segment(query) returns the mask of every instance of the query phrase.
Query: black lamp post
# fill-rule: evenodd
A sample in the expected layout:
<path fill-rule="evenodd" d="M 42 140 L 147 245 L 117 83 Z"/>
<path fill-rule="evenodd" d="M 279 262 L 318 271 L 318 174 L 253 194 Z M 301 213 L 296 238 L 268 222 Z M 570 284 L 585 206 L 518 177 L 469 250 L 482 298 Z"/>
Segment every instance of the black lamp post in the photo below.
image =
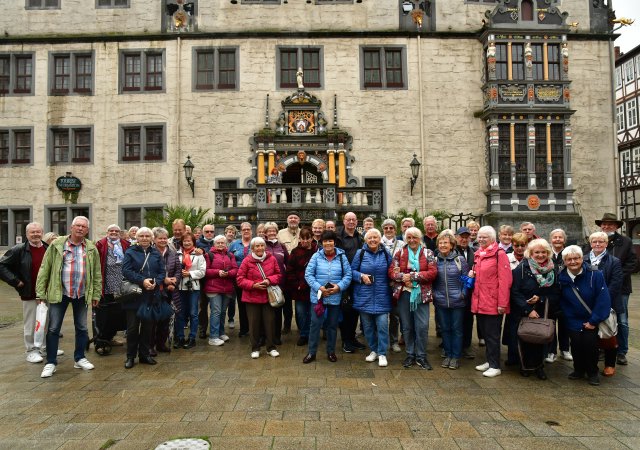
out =
<path fill-rule="evenodd" d="M 190 161 L 190 156 L 187 156 L 187 160 L 183 166 L 184 171 L 186 180 L 192 192 L 192 196 L 195 197 L 195 181 L 193 177 L 194 164 Z"/>
<path fill-rule="evenodd" d="M 412 176 L 410 182 L 411 180 L 411 196 L 413 193 L 413 189 L 416 183 L 419 174 L 419 170 L 421 165 L 419 161 L 417 160 L 416 155 L 415 153 L 411 162 L 410 161 L 411 174 Z"/>

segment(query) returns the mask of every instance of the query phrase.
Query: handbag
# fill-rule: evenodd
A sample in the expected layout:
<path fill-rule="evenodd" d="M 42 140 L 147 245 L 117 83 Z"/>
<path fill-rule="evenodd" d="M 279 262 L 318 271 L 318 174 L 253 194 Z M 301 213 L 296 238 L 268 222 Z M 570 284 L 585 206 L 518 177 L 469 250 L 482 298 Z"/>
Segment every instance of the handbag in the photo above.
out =
<path fill-rule="evenodd" d="M 37 305 L 36 312 L 36 316 L 34 334 L 34 347 L 38 348 L 42 348 L 45 343 L 45 337 L 46 333 L 45 326 L 47 318 L 48 308 L 46 302 L 41 302 Z"/>
<path fill-rule="evenodd" d="M 519 324 L 517 332 L 518 337 L 523 341 L 532 344 L 547 344 L 551 342 L 555 335 L 555 320 L 548 318 L 548 298 L 545 303 L 544 317 L 535 318 L 525 317 L 522 318 Z"/>
<path fill-rule="evenodd" d="M 617 335 L 617 329 L 618 325 L 616 312 L 612 309 L 610 309 L 610 313 L 607 319 L 604 320 L 598 324 L 598 335 L 600 339 L 609 339 Z M 572 290 L 589 314 L 593 313 L 584 301 L 575 286 L 572 286 Z"/>
<path fill-rule="evenodd" d="M 114 299 L 121 303 L 131 303 L 137 300 L 142 294 L 142 288 L 138 285 L 124 278 L 121 282 L 119 292 L 114 293 Z M 147 263 L 150 253 L 147 254 L 140 270 L 141 274 Z"/>
<path fill-rule="evenodd" d="M 154 302 L 146 302 L 140 305 L 136 313 L 137 317 L 141 320 L 150 322 L 154 321 L 159 322 L 169 319 L 174 313 L 174 309 L 169 303 L 162 301 L 158 301 Z"/>
<path fill-rule="evenodd" d="M 279 308 L 283 306 L 285 302 L 284 294 L 280 286 L 276 285 L 268 285 L 267 288 L 267 293 L 270 305 L 275 308 Z M 261 264 L 257 263 L 258 268 L 264 280 L 268 280 L 261 266 Z"/>

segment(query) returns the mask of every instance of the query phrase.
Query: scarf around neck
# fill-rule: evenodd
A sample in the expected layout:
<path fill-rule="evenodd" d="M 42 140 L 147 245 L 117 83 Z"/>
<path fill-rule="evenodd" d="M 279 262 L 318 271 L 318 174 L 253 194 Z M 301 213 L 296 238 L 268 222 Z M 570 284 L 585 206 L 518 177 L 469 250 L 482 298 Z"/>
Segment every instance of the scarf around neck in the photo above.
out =
<path fill-rule="evenodd" d="M 114 240 L 108 239 L 109 243 L 112 245 L 113 249 L 113 253 L 116 259 L 116 263 L 121 263 L 123 261 L 124 255 L 123 249 L 119 238 Z"/>
<path fill-rule="evenodd" d="M 415 253 L 411 248 L 407 246 L 408 254 L 408 263 L 407 268 L 411 271 L 419 272 L 420 268 L 419 261 L 419 257 L 422 251 L 422 245 L 420 245 Z M 422 302 L 421 297 L 421 288 L 417 280 L 412 281 L 412 286 L 410 300 L 410 311 L 416 311 L 418 304 Z"/>
<path fill-rule="evenodd" d="M 252 257 L 256 260 L 261 262 L 265 260 L 267 256 L 268 253 L 265 251 L 262 256 L 262 257 L 257 256 L 255 253 L 255 252 L 252 251 L 251 254 Z"/>
<path fill-rule="evenodd" d="M 600 255 L 596 256 L 592 250 L 589 255 L 589 258 L 591 265 L 595 266 L 599 266 L 601 261 L 606 254 L 607 254 L 607 250 L 605 249 Z"/>
<path fill-rule="evenodd" d="M 189 271 L 192 266 L 192 261 L 191 254 L 195 251 L 195 247 L 190 248 L 192 249 L 187 250 L 183 248 L 182 250 L 183 254 L 183 263 L 185 267 L 184 268 Z"/>
<path fill-rule="evenodd" d="M 555 279 L 554 263 L 553 263 L 552 259 L 548 259 L 545 265 L 539 265 L 536 261 L 531 258 L 528 259 L 530 269 L 532 273 L 535 277 L 539 287 L 549 287 L 554 283 Z"/>

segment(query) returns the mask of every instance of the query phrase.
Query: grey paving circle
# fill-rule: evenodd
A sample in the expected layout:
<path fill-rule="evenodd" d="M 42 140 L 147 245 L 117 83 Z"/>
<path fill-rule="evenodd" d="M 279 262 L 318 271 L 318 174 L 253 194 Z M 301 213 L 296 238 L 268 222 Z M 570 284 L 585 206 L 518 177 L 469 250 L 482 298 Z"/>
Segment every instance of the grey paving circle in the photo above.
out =
<path fill-rule="evenodd" d="M 157 446 L 155 450 L 210 450 L 210 444 L 206 441 L 202 439 L 192 438 L 183 438 L 181 439 L 177 439 L 164 442 Z"/>

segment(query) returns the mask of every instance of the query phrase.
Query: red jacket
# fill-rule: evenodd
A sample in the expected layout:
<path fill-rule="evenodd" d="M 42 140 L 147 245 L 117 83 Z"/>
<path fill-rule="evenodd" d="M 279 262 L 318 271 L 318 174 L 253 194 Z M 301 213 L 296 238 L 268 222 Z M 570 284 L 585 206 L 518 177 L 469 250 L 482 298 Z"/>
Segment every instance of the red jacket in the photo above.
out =
<path fill-rule="evenodd" d="M 267 290 L 254 289 L 253 285 L 263 280 L 263 278 L 257 266 L 258 261 L 249 254 L 244 259 L 238 271 L 236 279 L 237 285 L 243 290 L 242 301 L 248 303 L 257 303 L 261 304 L 268 303 Z M 282 279 L 282 275 L 279 269 L 277 260 L 272 254 L 266 253 L 267 255 L 264 261 L 260 262 L 264 272 L 271 285 L 279 285 Z"/>
<path fill-rule="evenodd" d="M 234 294 L 234 283 L 238 270 L 237 264 L 234 256 L 225 249 L 221 251 L 212 246 L 210 252 L 204 254 L 206 263 L 206 267 L 204 287 L 204 292 L 211 294 Z M 220 270 L 224 270 L 228 272 L 228 276 L 223 278 L 219 275 Z"/>
<path fill-rule="evenodd" d="M 100 261 L 102 277 L 102 294 L 104 294 L 105 280 L 105 274 L 106 262 L 108 250 L 108 240 L 106 236 L 95 243 L 95 245 L 99 253 L 100 257 Z M 120 243 L 122 247 L 124 254 L 131 244 L 127 240 L 120 239 Z"/>
<path fill-rule="evenodd" d="M 427 249 L 423 246 L 419 256 L 420 272 L 413 272 L 412 279 L 418 282 L 422 287 L 421 291 L 424 302 L 429 302 L 433 298 L 428 294 L 437 275 L 437 264 L 432 251 Z M 409 260 L 408 253 L 408 246 L 404 246 L 401 250 L 396 252 L 388 271 L 389 278 L 397 282 L 401 282 L 403 273 L 412 273 L 408 267 Z M 394 271 L 396 267 L 400 268 L 399 272 Z"/>
<path fill-rule="evenodd" d="M 504 308 L 506 314 L 510 312 L 510 290 L 512 282 L 512 274 L 509 261 L 507 255 L 503 250 L 499 249 L 498 245 L 495 241 L 485 249 L 478 249 L 475 253 L 474 259 L 475 285 L 472 297 L 471 309 L 472 313 L 490 315 L 498 315 L 498 307 Z"/>

